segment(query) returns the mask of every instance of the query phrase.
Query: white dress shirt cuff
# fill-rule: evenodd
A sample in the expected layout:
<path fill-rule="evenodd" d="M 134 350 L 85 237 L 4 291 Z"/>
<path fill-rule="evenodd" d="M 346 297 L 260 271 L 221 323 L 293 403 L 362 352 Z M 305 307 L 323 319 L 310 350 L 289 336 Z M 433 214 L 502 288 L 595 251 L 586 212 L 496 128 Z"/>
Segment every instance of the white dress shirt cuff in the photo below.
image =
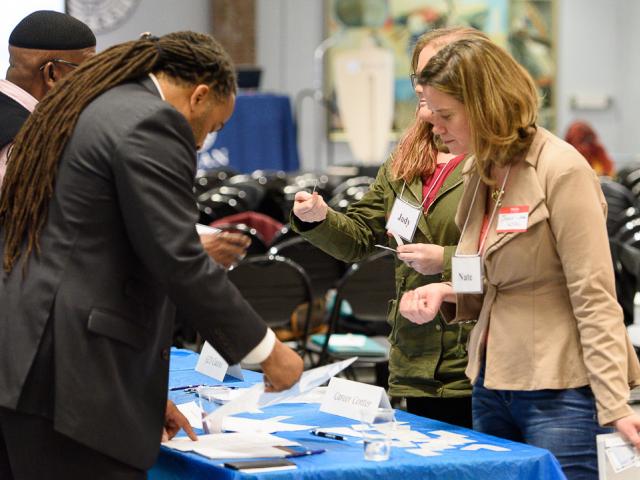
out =
<path fill-rule="evenodd" d="M 256 364 L 262 363 L 271 353 L 275 345 L 276 337 L 274 332 L 269 327 L 265 336 L 259 344 L 244 357 L 242 361 L 243 363 Z"/>

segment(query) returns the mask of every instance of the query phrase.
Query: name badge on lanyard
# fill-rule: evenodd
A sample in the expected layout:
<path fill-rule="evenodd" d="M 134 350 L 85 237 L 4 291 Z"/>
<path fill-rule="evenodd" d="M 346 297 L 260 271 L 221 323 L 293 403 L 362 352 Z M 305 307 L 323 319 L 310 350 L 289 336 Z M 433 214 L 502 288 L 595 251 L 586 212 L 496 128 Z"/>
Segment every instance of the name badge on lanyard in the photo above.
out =
<path fill-rule="evenodd" d="M 400 198 L 396 198 L 392 207 L 389 218 L 386 225 L 387 230 L 390 230 L 396 233 L 401 237 L 412 243 L 419 219 L 422 212 L 422 208 L 413 206 Z"/>
<path fill-rule="evenodd" d="M 482 258 L 478 253 L 474 255 L 454 255 L 452 258 L 452 286 L 455 293 L 483 293 L 483 279 Z"/>

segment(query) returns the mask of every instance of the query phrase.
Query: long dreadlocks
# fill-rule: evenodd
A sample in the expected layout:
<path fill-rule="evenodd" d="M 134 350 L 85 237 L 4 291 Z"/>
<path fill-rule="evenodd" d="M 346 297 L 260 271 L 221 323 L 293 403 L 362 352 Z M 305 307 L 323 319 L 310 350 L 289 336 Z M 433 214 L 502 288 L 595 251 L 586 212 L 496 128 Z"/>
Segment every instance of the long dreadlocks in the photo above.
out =
<path fill-rule="evenodd" d="M 177 32 L 158 38 L 146 34 L 139 40 L 119 44 L 93 57 L 64 79 L 40 102 L 19 133 L 10 155 L 0 197 L 0 225 L 4 230 L 4 245 L 3 268 L 9 273 L 23 252 L 25 261 L 35 248 L 37 253 L 39 236 L 47 218 L 49 203 L 53 194 L 59 159 L 74 130 L 80 114 L 89 103 L 104 92 L 124 82 L 140 78 L 150 73 L 162 72 L 176 81 L 190 85 L 208 84 L 217 100 L 224 100 L 236 91 L 235 73 L 230 59 L 220 44 L 210 36 L 193 32 Z"/>

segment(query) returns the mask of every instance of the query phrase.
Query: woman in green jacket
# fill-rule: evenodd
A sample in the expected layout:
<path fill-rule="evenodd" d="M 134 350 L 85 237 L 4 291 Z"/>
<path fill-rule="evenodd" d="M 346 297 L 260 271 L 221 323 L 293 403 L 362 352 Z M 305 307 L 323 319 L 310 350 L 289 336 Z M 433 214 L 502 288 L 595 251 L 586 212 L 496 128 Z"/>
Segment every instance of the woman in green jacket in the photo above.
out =
<path fill-rule="evenodd" d="M 376 244 L 389 243 L 398 250 L 395 273 L 398 298 L 391 301 L 388 320 L 393 328 L 390 335 L 389 394 L 395 397 L 406 397 L 408 412 L 471 428 L 471 386 L 464 372 L 467 362 L 466 343 L 470 327 L 466 325 L 450 326 L 439 317 L 434 322 L 424 325 L 413 324 L 398 313 L 398 301 L 404 292 L 429 283 L 448 280 L 451 272 L 451 258 L 459 238 L 459 231 L 453 220 L 462 191 L 462 158 L 438 151 L 429 120 L 431 113 L 424 102 L 420 101 L 414 123 L 403 137 L 394 153 L 382 166 L 368 193 L 343 214 L 331 210 L 318 193 L 297 192 L 292 217 L 292 227 L 312 243 L 338 259 L 348 262 L 361 260 L 373 252 Z M 433 55 L 446 44 L 462 38 L 485 36 L 476 30 L 458 27 L 431 31 L 419 38 L 412 56 L 412 82 Z M 399 245 L 387 235 L 386 226 L 389 215 L 398 198 L 420 210 L 415 231 L 409 244 Z M 419 99 L 422 86 L 413 83 Z"/>

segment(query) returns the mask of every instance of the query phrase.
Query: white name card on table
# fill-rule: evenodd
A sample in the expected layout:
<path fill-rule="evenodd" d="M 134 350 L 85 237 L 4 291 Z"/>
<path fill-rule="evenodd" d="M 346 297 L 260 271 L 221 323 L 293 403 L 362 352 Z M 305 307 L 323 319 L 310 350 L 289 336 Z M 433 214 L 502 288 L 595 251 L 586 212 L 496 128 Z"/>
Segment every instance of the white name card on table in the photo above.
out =
<path fill-rule="evenodd" d="M 238 364 L 230 366 L 218 352 L 206 341 L 203 346 L 197 363 L 195 369 L 198 372 L 211 377 L 221 382 L 227 374 L 237 379 L 244 380 L 241 368 Z"/>
<path fill-rule="evenodd" d="M 356 420 L 365 420 L 362 415 L 361 411 L 366 411 L 370 420 L 372 420 L 378 408 L 391 408 L 390 402 L 383 388 L 378 386 L 371 385 L 335 377 L 333 377 L 330 382 L 323 401 L 320 407 L 320 411 Z"/>

